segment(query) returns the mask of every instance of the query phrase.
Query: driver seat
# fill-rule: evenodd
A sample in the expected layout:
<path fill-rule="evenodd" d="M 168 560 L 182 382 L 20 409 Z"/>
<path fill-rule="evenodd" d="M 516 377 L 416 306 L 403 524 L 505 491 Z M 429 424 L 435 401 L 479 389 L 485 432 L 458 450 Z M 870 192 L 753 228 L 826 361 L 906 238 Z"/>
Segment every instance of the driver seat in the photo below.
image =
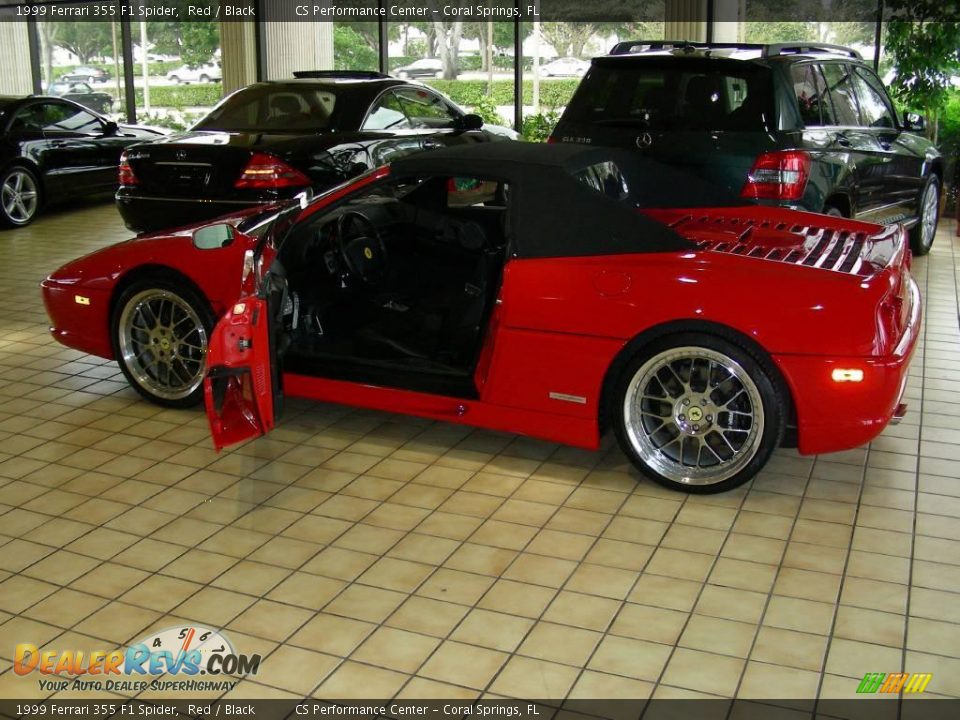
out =
<path fill-rule="evenodd" d="M 486 310 L 489 288 L 498 260 L 498 252 L 489 248 L 485 231 L 475 220 L 458 223 L 457 239 L 463 250 L 479 254 L 471 273 L 456 290 L 418 303 L 414 300 L 401 312 L 386 310 L 380 319 L 361 328 L 355 334 L 356 340 L 366 348 L 384 352 L 391 358 L 403 357 L 435 360 L 465 368 L 473 358 L 481 324 Z"/>

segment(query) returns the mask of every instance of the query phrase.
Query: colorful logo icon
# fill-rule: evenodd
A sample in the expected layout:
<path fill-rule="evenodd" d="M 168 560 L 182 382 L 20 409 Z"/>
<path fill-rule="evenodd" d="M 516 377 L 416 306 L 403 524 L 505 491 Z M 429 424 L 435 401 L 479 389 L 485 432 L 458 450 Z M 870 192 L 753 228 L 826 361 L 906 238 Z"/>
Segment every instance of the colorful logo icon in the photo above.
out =
<path fill-rule="evenodd" d="M 886 694 L 913 693 L 923 693 L 932 678 L 932 673 L 867 673 L 861 681 L 856 691 L 860 694 L 867 694 L 882 693 Z"/>

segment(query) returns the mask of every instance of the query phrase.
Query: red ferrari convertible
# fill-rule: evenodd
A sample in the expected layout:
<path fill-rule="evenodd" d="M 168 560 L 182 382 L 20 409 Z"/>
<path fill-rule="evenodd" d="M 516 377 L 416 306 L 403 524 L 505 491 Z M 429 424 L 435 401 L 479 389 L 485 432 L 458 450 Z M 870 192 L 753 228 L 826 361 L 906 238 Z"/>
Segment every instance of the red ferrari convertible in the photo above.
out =
<path fill-rule="evenodd" d="M 671 488 L 704 493 L 733 488 L 754 476 L 783 442 L 795 442 L 803 454 L 829 452 L 864 444 L 905 411 L 901 398 L 920 325 L 921 305 L 903 229 L 746 204 L 677 171 L 617 150 L 569 145 L 502 143 L 440 150 L 400 160 L 314 198 L 228 216 L 214 222 L 126 241 L 67 264 L 41 283 L 54 336 L 65 345 L 116 360 L 134 388 L 154 403 L 181 408 L 204 399 L 217 449 L 273 429 L 282 394 L 482 426 L 590 448 L 612 427 L 624 451 L 644 474 Z"/>

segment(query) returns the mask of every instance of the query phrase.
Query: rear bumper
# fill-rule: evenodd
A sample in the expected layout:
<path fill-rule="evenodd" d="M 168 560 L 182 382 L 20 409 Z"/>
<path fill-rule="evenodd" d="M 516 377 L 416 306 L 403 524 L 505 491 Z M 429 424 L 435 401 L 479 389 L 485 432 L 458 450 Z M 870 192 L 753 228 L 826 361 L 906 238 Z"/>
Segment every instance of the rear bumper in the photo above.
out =
<path fill-rule="evenodd" d="M 791 391 L 797 416 L 798 448 L 801 454 L 815 454 L 845 450 L 862 445 L 872 440 L 891 422 L 897 422 L 905 416 L 906 408 L 902 401 L 906 387 L 909 365 L 919 334 L 921 322 L 921 306 L 919 292 L 912 279 L 910 291 L 912 303 L 910 318 L 903 336 L 891 355 L 878 358 L 789 355 L 775 355 L 774 360 L 784 376 Z M 859 382 L 837 382 L 832 377 L 833 369 L 862 369 L 864 378 Z"/>
<path fill-rule="evenodd" d="M 120 189 L 115 196 L 117 206 L 127 228 L 137 233 L 152 232 L 172 228 L 212 219 L 254 206 L 273 204 L 281 197 L 258 197 L 235 199 L 204 199 L 169 197 L 133 193 L 128 190 Z"/>

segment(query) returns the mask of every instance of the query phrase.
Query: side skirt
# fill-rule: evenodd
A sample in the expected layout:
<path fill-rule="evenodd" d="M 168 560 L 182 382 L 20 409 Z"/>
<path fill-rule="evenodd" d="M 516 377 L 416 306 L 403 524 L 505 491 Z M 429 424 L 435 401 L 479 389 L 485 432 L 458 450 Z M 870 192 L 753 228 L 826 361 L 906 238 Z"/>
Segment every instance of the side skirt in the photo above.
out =
<path fill-rule="evenodd" d="M 289 373 L 285 373 L 283 378 L 285 395 L 289 396 L 411 415 L 500 431 L 520 434 L 596 451 L 600 444 L 599 429 L 596 420 L 587 419 L 490 404 L 478 400 L 455 398 L 384 387 L 379 387 Z"/>

